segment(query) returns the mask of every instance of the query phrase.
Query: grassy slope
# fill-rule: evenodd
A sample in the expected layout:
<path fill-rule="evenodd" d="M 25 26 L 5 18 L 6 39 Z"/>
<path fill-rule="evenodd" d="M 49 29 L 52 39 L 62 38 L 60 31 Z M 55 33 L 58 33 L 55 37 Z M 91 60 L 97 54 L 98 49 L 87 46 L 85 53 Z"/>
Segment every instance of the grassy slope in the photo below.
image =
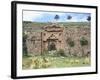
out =
<path fill-rule="evenodd" d="M 31 65 L 36 65 L 36 62 L 35 64 L 34 60 L 38 61 L 39 65 L 38 63 L 37 69 L 46 68 L 56 68 L 69 67 L 79 67 L 90 66 L 90 61 L 88 62 L 87 63 L 86 58 L 87 60 L 91 60 L 90 59 L 90 57 L 84 57 L 80 58 L 74 57 L 52 57 L 48 56 L 48 58 L 46 55 L 45 59 L 47 59 L 49 64 L 51 65 L 46 67 L 41 67 L 41 65 L 45 65 L 45 62 L 43 60 L 43 56 L 36 56 L 34 57 L 23 57 L 23 69 L 34 69 L 34 67 L 32 68 L 33 67 L 30 68 Z M 74 62 L 77 60 L 79 62 Z"/>

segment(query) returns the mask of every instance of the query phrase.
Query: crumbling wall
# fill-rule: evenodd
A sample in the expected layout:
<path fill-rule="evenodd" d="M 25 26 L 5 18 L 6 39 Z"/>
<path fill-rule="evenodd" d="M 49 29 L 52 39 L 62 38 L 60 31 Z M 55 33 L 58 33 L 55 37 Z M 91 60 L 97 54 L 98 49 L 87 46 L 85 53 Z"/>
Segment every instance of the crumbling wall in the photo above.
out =
<path fill-rule="evenodd" d="M 91 31 L 89 26 L 87 27 L 88 26 L 80 27 L 82 26 L 78 27 L 77 26 L 75 27 L 71 26 L 73 27 L 68 27 L 64 28 L 64 32 L 63 36 L 64 36 L 63 38 L 65 39 L 61 39 L 65 42 L 61 43 L 64 45 L 64 50 L 66 55 L 69 56 L 87 56 L 91 54 L 91 35 L 90 37 L 91 32 L 89 31 Z M 28 54 L 36 55 L 40 55 L 42 52 L 43 47 L 42 45 L 42 41 L 43 37 L 45 39 L 43 36 L 42 38 L 43 32 L 36 32 L 32 31 L 34 32 L 30 31 L 31 32 L 27 31 L 29 32 L 27 36 L 28 36 L 26 42 Z M 87 44 L 83 46 L 81 45 L 80 41 L 83 37 L 87 42 Z M 49 35 L 49 34 L 50 33 L 46 34 Z"/>
<path fill-rule="evenodd" d="M 41 32 L 31 32 L 31 33 L 26 36 L 28 36 L 26 41 L 28 54 L 33 55 L 40 55 L 41 53 Z"/>
<path fill-rule="evenodd" d="M 65 39 L 65 52 L 67 55 L 78 56 L 88 56 L 88 54 L 90 54 L 90 53 L 91 49 L 90 51 L 91 47 L 90 48 L 91 41 L 90 32 L 90 28 L 88 27 L 74 27 L 76 28 L 73 27 L 71 28 L 65 28 L 65 35 L 64 33 Z M 81 44 L 80 40 L 82 39 L 85 38 L 83 39 L 87 41 L 87 44 L 85 45 L 81 45 Z M 73 43 L 71 44 L 74 44 L 74 46 L 70 46 L 71 42 L 72 40 Z M 68 38 L 70 41 L 70 45 L 68 42 Z"/>

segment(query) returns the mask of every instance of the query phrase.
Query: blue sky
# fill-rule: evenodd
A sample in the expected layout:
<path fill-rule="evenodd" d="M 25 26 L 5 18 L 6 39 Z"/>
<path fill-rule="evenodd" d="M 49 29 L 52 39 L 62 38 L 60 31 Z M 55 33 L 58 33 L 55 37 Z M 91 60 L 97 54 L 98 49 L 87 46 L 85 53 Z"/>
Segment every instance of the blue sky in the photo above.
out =
<path fill-rule="evenodd" d="M 38 22 L 53 22 L 56 20 L 54 19 L 55 15 L 59 15 L 60 18 L 59 19 L 57 22 L 87 22 L 86 18 L 87 20 L 87 16 L 91 16 L 91 14 L 89 13 L 79 13 L 65 12 L 50 12 L 36 11 L 23 11 L 23 21 L 27 21 Z M 68 20 L 67 17 L 68 16 L 70 15 L 71 17 L 72 15 L 72 19 Z"/>

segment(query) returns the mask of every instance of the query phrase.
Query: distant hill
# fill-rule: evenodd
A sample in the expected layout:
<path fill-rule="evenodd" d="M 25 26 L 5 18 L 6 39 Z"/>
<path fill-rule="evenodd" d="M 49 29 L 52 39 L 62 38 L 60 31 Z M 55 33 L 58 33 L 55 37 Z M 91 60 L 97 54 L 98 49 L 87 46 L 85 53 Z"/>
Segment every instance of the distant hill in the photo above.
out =
<path fill-rule="evenodd" d="M 64 27 L 73 26 L 90 26 L 90 22 L 58 22 L 59 25 L 63 25 Z M 42 27 L 48 25 L 53 23 L 48 22 L 48 23 L 37 22 L 33 22 L 23 21 L 23 27 L 36 26 Z"/>
<path fill-rule="evenodd" d="M 23 21 L 23 27 L 24 29 L 36 31 L 37 30 L 42 30 L 43 27 L 47 25 L 51 25 L 53 23 L 48 22 L 48 23 L 34 22 Z M 90 27 L 90 22 L 57 22 L 58 25 L 65 27 Z"/>
<path fill-rule="evenodd" d="M 79 26 L 77 27 L 88 26 L 89 27 L 90 26 L 90 22 L 61 22 L 58 24 L 63 24 L 64 27 L 69 27 L 72 26 L 70 27 Z"/>

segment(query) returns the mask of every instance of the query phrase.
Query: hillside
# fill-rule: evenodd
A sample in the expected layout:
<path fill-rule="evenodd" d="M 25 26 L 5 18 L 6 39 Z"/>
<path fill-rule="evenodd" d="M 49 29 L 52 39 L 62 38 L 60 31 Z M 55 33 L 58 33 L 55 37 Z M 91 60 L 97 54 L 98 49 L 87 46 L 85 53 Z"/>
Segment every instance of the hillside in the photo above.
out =
<path fill-rule="evenodd" d="M 23 24 L 23 29 L 28 31 L 32 30 L 30 31 L 42 31 L 44 26 L 51 25 L 53 23 L 48 22 L 48 23 L 34 22 L 28 22 L 24 21 Z M 60 27 L 61 26 L 68 28 L 69 27 L 74 27 L 72 28 L 79 27 L 90 27 L 90 23 L 88 22 L 61 22 L 57 23 Z"/>
<path fill-rule="evenodd" d="M 63 25 L 64 27 L 73 26 L 90 26 L 90 22 L 58 22 L 59 25 Z M 42 27 L 53 23 L 48 22 L 48 23 L 35 22 L 28 22 L 24 21 L 23 23 L 23 27 L 27 27 L 33 25 L 33 26 L 37 26 Z"/>

